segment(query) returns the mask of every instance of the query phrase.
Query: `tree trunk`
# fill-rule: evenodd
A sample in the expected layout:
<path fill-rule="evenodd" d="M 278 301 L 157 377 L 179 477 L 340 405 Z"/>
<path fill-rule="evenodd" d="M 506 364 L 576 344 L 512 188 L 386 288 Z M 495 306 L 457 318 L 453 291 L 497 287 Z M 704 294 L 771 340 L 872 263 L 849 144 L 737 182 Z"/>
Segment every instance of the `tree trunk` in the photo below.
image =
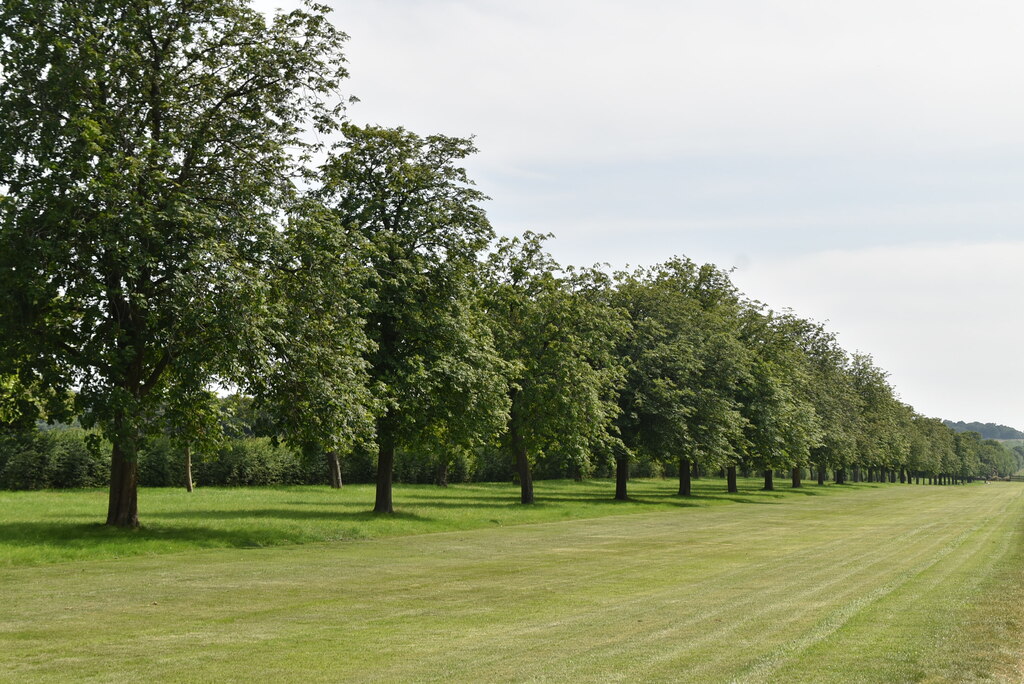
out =
<path fill-rule="evenodd" d="M 735 465 L 729 465 L 727 468 L 727 491 L 730 493 L 738 493 L 737 480 L 737 471 Z"/>
<path fill-rule="evenodd" d="M 827 475 L 825 466 L 823 463 L 819 464 L 818 468 L 817 485 L 824 485 L 825 480 Z"/>
<path fill-rule="evenodd" d="M 532 477 L 527 453 L 525 448 L 519 448 L 515 450 L 515 460 L 517 471 L 519 475 L 521 488 L 521 504 L 534 504 L 534 495 Z"/>
<path fill-rule="evenodd" d="M 192 493 L 194 490 L 194 484 L 192 474 L 192 454 L 190 445 L 185 445 L 185 488 L 187 492 Z"/>
<path fill-rule="evenodd" d="M 772 469 L 767 469 L 763 471 L 764 479 L 764 484 L 763 491 L 773 491 L 774 489 L 773 483 L 774 479 L 774 473 Z"/>
<path fill-rule="evenodd" d="M 446 457 L 439 457 L 438 463 L 435 473 L 435 485 L 441 487 L 448 487 L 448 474 L 450 462 Z"/>
<path fill-rule="evenodd" d="M 615 500 L 623 501 L 627 500 L 627 486 L 629 474 L 629 457 L 623 454 L 616 457 L 616 483 Z"/>
<path fill-rule="evenodd" d="M 691 475 L 692 479 L 698 479 L 701 477 L 699 461 L 695 458 L 692 463 L 692 468 Z"/>
<path fill-rule="evenodd" d="M 508 427 L 511 448 L 516 469 L 520 480 L 522 504 L 533 504 L 535 500 L 530 466 L 527 448 L 521 429 L 522 421 L 521 390 L 515 389 L 510 394 L 510 411 Z"/>
<path fill-rule="evenodd" d="M 327 452 L 328 463 L 331 487 L 337 489 L 342 488 L 342 477 L 340 464 L 340 460 L 336 451 L 332 450 Z"/>
<path fill-rule="evenodd" d="M 122 528 L 135 528 L 139 526 L 137 500 L 138 463 L 133 446 L 129 440 L 119 437 L 113 444 L 111 463 L 111 475 L 106 525 Z"/>
<path fill-rule="evenodd" d="M 527 451 L 523 440 L 513 421 L 510 425 L 512 448 L 517 472 L 519 476 L 521 489 L 521 504 L 534 504 L 534 495 L 531 471 Z"/>
<path fill-rule="evenodd" d="M 691 481 L 692 472 L 690 466 L 690 460 L 685 456 L 680 456 L 679 463 L 679 485 L 678 496 L 690 496 L 692 492 Z"/>
<path fill-rule="evenodd" d="M 392 494 L 392 482 L 395 453 L 394 435 L 385 417 L 377 421 L 378 445 L 378 460 L 375 504 L 373 512 L 388 514 L 394 513 Z"/>
<path fill-rule="evenodd" d="M 835 480 L 836 484 L 846 484 L 846 473 L 845 468 L 838 468 L 835 472 Z"/>
<path fill-rule="evenodd" d="M 802 468 L 798 467 L 792 467 L 792 488 L 800 488 L 802 485 L 801 481 L 802 477 Z"/>

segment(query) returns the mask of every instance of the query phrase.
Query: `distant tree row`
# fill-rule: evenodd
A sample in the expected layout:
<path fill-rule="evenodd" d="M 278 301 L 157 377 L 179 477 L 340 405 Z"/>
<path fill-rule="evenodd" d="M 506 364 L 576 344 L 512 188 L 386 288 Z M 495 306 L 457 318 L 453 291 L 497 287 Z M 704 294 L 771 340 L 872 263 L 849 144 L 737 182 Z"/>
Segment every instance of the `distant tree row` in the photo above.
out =
<path fill-rule="evenodd" d="M 998 424 L 990 423 L 955 421 L 944 420 L 943 424 L 957 432 L 975 432 L 979 434 L 985 439 L 1005 440 L 1024 439 L 1024 432 L 1008 426 Z"/>
<path fill-rule="evenodd" d="M 921 416 L 897 399 L 883 372 L 866 355 L 849 355 L 821 325 L 769 309 L 737 292 L 725 271 L 680 257 L 629 273 L 559 266 L 545 250 L 543 234 L 496 239 L 462 160 L 475 151 L 470 140 L 346 123 L 339 88 L 345 76 L 344 39 L 317 4 L 267 19 L 240 0 L 195 0 L 178 3 L 36 0 L 6 3 L 0 11 L 0 289 L 0 415 L 9 433 L 31 434 L 37 421 L 78 421 L 111 446 L 107 525 L 138 526 L 139 459 L 156 437 L 172 442 L 189 473 L 193 457 L 219 449 L 225 425 L 216 389 L 250 398 L 264 421 L 259 431 L 299 453 L 324 455 L 333 485 L 341 487 L 344 459 L 371 449 L 376 466 L 376 512 L 393 512 L 392 482 L 397 459 L 431 454 L 441 474 L 455 458 L 498 449 L 514 464 L 523 502 L 532 503 L 534 469 L 554 462 L 584 477 L 601 462 L 616 463 L 616 497 L 626 498 L 631 463 L 671 464 L 688 496 L 692 469 L 723 469 L 734 491 L 737 470 L 758 470 L 770 489 L 774 472 L 832 471 L 837 480 L 929 477 L 955 482 L 983 474 L 984 444 Z"/>

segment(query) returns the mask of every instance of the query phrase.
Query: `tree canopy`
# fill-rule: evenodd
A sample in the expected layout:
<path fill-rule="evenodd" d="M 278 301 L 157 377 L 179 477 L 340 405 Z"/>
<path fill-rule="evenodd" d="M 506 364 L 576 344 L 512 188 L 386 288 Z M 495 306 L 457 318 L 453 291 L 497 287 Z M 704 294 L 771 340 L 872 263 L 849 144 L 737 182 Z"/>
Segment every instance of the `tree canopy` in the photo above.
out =
<path fill-rule="evenodd" d="M 0 428 L 6 436 L 30 437 L 39 421 L 80 421 L 93 445 L 107 439 L 111 456 L 107 524 L 137 527 L 138 461 L 154 438 L 187 454 L 176 476 L 191 488 L 191 451 L 217 452 L 227 441 L 264 435 L 261 454 L 279 444 L 329 463 L 330 482 L 340 488 L 344 459 L 360 460 L 377 478 L 376 513 L 392 513 L 395 469 L 419 459 L 435 464 L 441 484 L 449 464 L 488 465 L 495 475 L 519 479 L 522 503 L 534 502 L 533 472 L 616 475 L 616 497 L 625 499 L 631 471 L 679 476 L 679 495 L 690 495 L 690 473 L 721 471 L 734 492 L 736 472 L 762 471 L 768 489 L 776 472 L 790 470 L 796 487 L 806 467 L 833 471 L 837 482 L 929 477 L 942 482 L 1013 474 L 1024 462 L 1024 453 L 986 438 L 1022 434 L 1000 425 L 947 423 L 920 415 L 903 402 L 869 354 L 847 352 L 824 326 L 748 298 L 736 289 L 727 271 L 680 256 L 627 272 L 559 265 L 547 251 L 547 236 L 533 232 L 497 240 L 484 208 L 487 200 L 464 166 L 476 149 L 471 138 L 418 134 L 401 127 L 360 126 L 344 121 L 345 35 L 330 24 L 325 7 L 313 4 L 268 18 L 241 0 L 126 1 L 11 0 L 0 7 L 0 289 Z"/>
<path fill-rule="evenodd" d="M 341 108 L 337 88 L 346 73 L 341 49 L 346 36 L 335 29 L 318 6 L 277 15 L 272 21 L 239 0 L 202 0 L 169 3 L 36 0 L 5 3 L 0 13 L 0 284 L 9 295 L 0 306 L 0 356 L 27 381 L 76 391 L 76 408 L 89 423 L 97 424 L 114 445 L 108 525 L 137 526 L 135 455 L 140 441 L 153 427 L 158 407 L 177 384 L 196 385 L 239 377 L 240 348 L 257 349 L 261 331 L 277 323 L 266 314 L 271 294 L 266 276 L 281 239 L 281 216 L 295 199 L 295 181 L 311 148 L 304 130 L 333 131 Z"/>

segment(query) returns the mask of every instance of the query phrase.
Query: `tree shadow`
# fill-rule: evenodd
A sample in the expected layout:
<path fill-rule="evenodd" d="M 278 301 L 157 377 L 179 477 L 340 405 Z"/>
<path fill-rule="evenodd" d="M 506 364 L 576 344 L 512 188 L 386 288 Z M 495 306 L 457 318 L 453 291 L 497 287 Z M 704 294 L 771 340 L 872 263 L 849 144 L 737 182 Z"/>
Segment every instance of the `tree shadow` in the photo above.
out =
<path fill-rule="evenodd" d="M 120 529 L 100 524 L 19 522 L 0 524 L 0 544 L 12 547 L 31 548 L 60 547 L 65 550 L 86 550 L 113 542 L 121 549 L 130 551 L 134 548 L 151 546 L 156 542 L 180 541 L 194 547 L 255 548 L 287 543 L 294 540 L 294 535 L 289 535 L 286 531 L 265 527 L 240 529 L 218 529 L 202 526 L 178 526 L 174 525 L 144 526 L 134 529 Z"/>
<path fill-rule="evenodd" d="M 322 520 L 342 522 L 365 522 L 381 519 L 381 515 L 369 510 L 349 511 L 331 511 L 278 508 L 226 510 L 201 510 L 150 512 L 146 514 L 146 519 L 189 520 L 243 520 L 263 518 L 298 520 Z M 404 510 L 400 510 L 387 515 L 387 519 L 420 521 L 425 522 L 432 520 L 432 518 Z"/>

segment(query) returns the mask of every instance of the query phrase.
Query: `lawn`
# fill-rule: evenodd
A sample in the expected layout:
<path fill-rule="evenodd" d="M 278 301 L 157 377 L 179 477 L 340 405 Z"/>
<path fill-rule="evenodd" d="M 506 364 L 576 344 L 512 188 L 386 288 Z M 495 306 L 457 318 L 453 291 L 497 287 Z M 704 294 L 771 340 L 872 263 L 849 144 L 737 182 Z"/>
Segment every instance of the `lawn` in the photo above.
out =
<path fill-rule="evenodd" d="M 677 484 L 669 480 L 631 480 L 629 502 L 613 501 L 614 483 L 605 480 L 571 481 L 545 481 L 537 483 L 537 505 L 520 506 L 518 487 L 494 483 L 466 484 L 443 489 L 432 486 L 396 486 L 396 515 L 382 517 L 373 514 L 374 485 L 349 485 L 339 491 L 324 487 L 202 488 L 189 495 L 182 489 L 143 489 L 140 493 L 141 529 L 128 533 L 104 526 L 107 493 L 99 490 L 32 492 L 0 492 L 0 567 L 6 566 L 180 552 L 193 549 L 223 547 L 246 548 L 364 539 L 524 524 L 719 505 L 728 503 L 781 501 L 787 497 L 841 493 L 845 488 L 811 485 L 795 492 L 786 485 L 773 492 L 761 492 L 762 479 L 740 479 L 740 493 L 726 494 L 724 479 L 699 479 L 694 484 L 695 497 L 684 499 L 676 496 Z"/>
<path fill-rule="evenodd" d="M 861 485 L 724 496 L 718 480 L 703 480 L 700 496 L 690 503 L 671 496 L 672 482 L 634 482 L 637 501 L 608 503 L 609 483 L 537 483 L 541 506 L 523 510 L 508 485 L 396 489 L 399 516 L 381 519 L 364 514 L 370 495 L 357 487 L 338 492 L 314 488 L 208 490 L 191 499 L 172 491 L 144 491 L 141 499 L 146 530 L 127 534 L 95 529 L 96 496 L 87 492 L 1 495 L 7 567 L 0 568 L 0 679 L 15 681 L 779 681 L 1021 681 L 1024 620 L 1024 485 L 1009 483 L 955 487 Z M 92 531 L 71 556 L 61 553 L 66 533 Z M 32 511 L 46 512 L 38 528 L 29 526 Z"/>

